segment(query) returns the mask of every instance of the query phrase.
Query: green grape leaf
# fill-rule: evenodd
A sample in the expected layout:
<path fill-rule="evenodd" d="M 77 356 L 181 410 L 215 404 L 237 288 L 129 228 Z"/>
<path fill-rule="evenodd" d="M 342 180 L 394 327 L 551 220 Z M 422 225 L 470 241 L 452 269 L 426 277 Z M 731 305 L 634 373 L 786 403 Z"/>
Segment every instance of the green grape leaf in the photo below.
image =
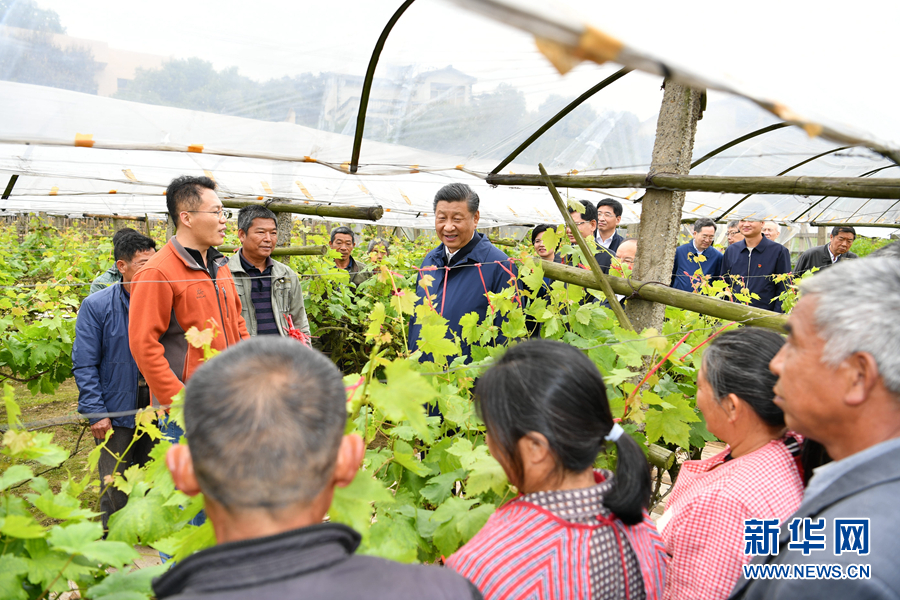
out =
<path fill-rule="evenodd" d="M 477 327 L 478 327 L 479 317 L 478 313 L 473 311 L 462 316 L 459 322 L 461 326 L 461 334 L 462 338 L 466 343 L 471 344 L 475 343 L 479 335 Z"/>
<path fill-rule="evenodd" d="M 431 474 L 431 469 L 418 459 L 414 454 L 413 448 L 407 443 L 400 440 L 395 440 L 393 445 L 394 455 L 393 454 L 394 461 L 418 476 L 423 477 L 427 476 Z"/>
<path fill-rule="evenodd" d="M 146 495 L 137 494 L 133 493 L 124 507 L 113 514 L 109 520 L 109 532 L 108 539 L 114 541 L 120 541 L 133 545 L 140 542 L 147 543 L 160 539 L 171 534 L 175 529 L 180 520 L 180 511 L 177 506 L 163 506 L 164 498 L 155 487 Z M 144 482 L 138 487 L 145 487 Z"/>
<path fill-rule="evenodd" d="M 387 365 L 385 372 L 387 379 L 387 385 L 377 384 L 370 385 L 370 398 L 373 405 L 384 413 L 387 418 L 396 423 L 407 420 L 423 440 L 431 442 L 432 436 L 427 426 L 425 405 L 437 396 L 437 392 L 424 376 L 413 370 L 411 361 L 397 360 Z"/>
<path fill-rule="evenodd" d="M 137 559 L 139 555 L 132 546 L 119 541 L 100 541 L 103 532 L 101 524 L 96 522 L 80 522 L 64 526 L 56 526 L 51 529 L 47 539 L 51 547 L 62 552 L 81 555 L 92 561 L 118 568 Z"/>
<path fill-rule="evenodd" d="M 132 571 L 118 571 L 110 575 L 98 584 L 88 588 L 86 596 L 94 600 L 149 600 L 153 595 L 151 584 L 153 579 L 162 575 L 170 566 L 164 564 L 146 567 Z"/>
<path fill-rule="evenodd" d="M 498 494 L 502 494 L 506 489 L 508 484 L 506 475 L 501 466 L 494 458 L 490 456 L 486 444 L 477 447 L 473 453 L 474 460 L 465 466 L 471 471 L 466 482 L 466 494 L 471 497 L 492 490 Z"/>
<path fill-rule="evenodd" d="M 457 528 L 460 534 L 462 543 L 468 542 L 474 535 L 478 533 L 497 508 L 491 504 L 483 504 L 465 513 L 457 522 Z"/>
<path fill-rule="evenodd" d="M 179 562 L 198 551 L 213 546 L 216 542 L 214 530 L 211 521 L 207 520 L 201 526 L 186 525 L 170 536 L 152 543 L 151 547 L 170 555 L 175 562 Z"/>
<path fill-rule="evenodd" d="M 408 518 L 386 514 L 379 514 L 376 521 L 371 527 L 367 541 L 361 553 L 379 556 L 386 559 L 406 563 L 414 563 L 417 559 L 420 539 L 413 520 Z"/>
<path fill-rule="evenodd" d="M 459 469 L 452 472 L 435 476 L 429 479 L 424 487 L 419 492 L 422 497 L 429 501 L 429 503 L 436 506 L 441 504 L 445 500 L 449 498 L 456 482 L 466 477 L 467 471 L 463 469 Z"/>
<path fill-rule="evenodd" d="M 16 464 L 6 469 L 0 476 L 0 491 L 5 490 L 11 486 L 32 479 L 33 475 L 32 469 L 26 465 Z"/>
<path fill-rule="evenodd" d="M 6 554 L 0 557 L 0 590 L 4 599 L 13 600 L 28 600 L 28 594 L 23 587 L 23 583 L 24 575 L 28 573 L 29 562 L 20 557 L 10 554 Z"/>
<path fill-rule="evenodd" d="M 365 536 L 370 526 L 374 509 L 371 503 L 376 502 L 390 503 L 394 498 L 381 481 L 374 478 L 369 472 L 359 471 L 349 486 L 335 488 L 334 497 L 328 513 L 331 520 L 348 525 Z"/>
<path fill-rule="evenodd" d="M 9 514 L 0 520 L 0 533 L 13 538 L 31 539 L 44 537 L 47 531 L 30 515 Z"/>

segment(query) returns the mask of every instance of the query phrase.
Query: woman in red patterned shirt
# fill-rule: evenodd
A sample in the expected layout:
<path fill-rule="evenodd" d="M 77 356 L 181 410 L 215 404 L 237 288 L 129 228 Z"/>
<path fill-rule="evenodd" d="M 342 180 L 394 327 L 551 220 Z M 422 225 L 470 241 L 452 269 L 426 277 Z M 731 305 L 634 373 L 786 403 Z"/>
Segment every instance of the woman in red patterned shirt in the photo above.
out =
<path fill-rule="evenodd" d="M 650 470 L 640 446 L 613 421 L 600 372 L 581 350 L 555 341 L 532 340 L 513 347 L 479 379 L 475 392 L 476 407 L 486 426 L 488 447 L 522 495 L 498 509 L 477 535 L 445 562 L 473 582 L 488 600 L 539 598 L 548 600 L 655 599 L 661 595 L 665 574 L 666 553 L 645 509 L 650 498 Z M 609 440 L 617 446 L 617 472 L 595 471 L 592 465 Z"/>
<path fill-rule="evenodd" d="M 656 523 L 671 559 L 668 564 L 664 600 L 714 600 L 727 598 L 741 575 L 742 566 L 754 558 L 743 554 L 744 519 L 786 519 L 800 506 L 804 489 L 802 473 L 798 465 L 799 437 L 786 432 L 783 412 L 773 402 L 776 377 L 769 371 L 768 364 L 785 342 L 776 332 L 755 328 L 743 328 L 723 333 L 711 342 L 704 354 L 697 379 L 697 405 L 706 420 L 708 430 L 728 445 L 724 451 L 708 459 L 687 461 L 682 466 L 663 515 Z"/>

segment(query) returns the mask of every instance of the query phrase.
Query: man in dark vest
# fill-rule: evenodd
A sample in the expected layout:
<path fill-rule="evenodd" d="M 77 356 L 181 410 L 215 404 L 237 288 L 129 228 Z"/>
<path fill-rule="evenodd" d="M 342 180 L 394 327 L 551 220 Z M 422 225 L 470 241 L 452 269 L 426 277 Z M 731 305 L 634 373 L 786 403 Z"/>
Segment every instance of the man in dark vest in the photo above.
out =
<path fill-rule="evenodd" d="M 183 413 L 190 446 L 175 444 L 165 459 L 176 487 L 191 496 L 203 492 L 205 509 L 214 529 L 217 545 L 189 556 L 152 583 L 157 599 L 232 599 L 279 600 L 289 598 L 391 600 L 398 598 L 418 598 L 423 600 L 480 599 L 482 595 L 467 580 L 450 570 L 435 566 L 407 565 L 355 553 L 362 538 L 354 529 L 335 522 L 323 522 L 337 487 L 351 484 L 366 452 L 364 440 L 356 434 L 344 435 L 347 418 L 345 391 L 340 371 L 323 354 L 280 336 L 259 336 L 235 346 L 204 364 L 187 383 Z"/>

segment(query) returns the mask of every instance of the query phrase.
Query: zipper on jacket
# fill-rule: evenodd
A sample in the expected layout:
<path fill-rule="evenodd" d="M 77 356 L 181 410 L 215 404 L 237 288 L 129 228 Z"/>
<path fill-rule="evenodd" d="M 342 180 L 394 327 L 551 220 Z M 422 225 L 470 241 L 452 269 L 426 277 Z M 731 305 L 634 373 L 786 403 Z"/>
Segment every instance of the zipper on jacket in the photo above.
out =
<path fill-rule="evenodd" d="M 225 318 L 223 315 L 221 302 L 219 296 L 219 288 L 217 284 L 216 280 L 212 280 L 216 294 L 218 308 L 219 308 L 220 317 L 222 320 L 222 325 L 226 343 L 226 347 L 230 346 L 226 329 L 225 324 Z M 223 290 L 224 293 L 224 287 Z"/>

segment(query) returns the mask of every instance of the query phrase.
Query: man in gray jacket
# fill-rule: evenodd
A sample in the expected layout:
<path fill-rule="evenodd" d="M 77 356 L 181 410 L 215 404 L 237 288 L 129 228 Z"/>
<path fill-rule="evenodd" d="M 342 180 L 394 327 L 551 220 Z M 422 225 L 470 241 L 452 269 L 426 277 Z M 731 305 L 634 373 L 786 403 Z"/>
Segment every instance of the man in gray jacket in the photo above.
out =
<path fill-rule="evenodd" d="M 744 531 L 745 553 L 757 555 L 732 593 L 732 598 L 799 600 L 803 599 L 900 598 L 900 569 L 896 568 L 900 545 L 900 522 L 895 513 L 900 490 L 900 329 L 900 260 L 893 258 L 872 258 L 851 263 L 843 262 L 801 284 L 802 297 L 788 318 L 788 339 L 769 367 L 779 378 L 774 389 L 788 428 L 821 443 L 834 461 L 814 470 L 799 510 L 778 529 L 778 522 L 746 521 Z"/>
<path fill-rule="evenodd" d="M 251 205 L 241 209 L 238 214 L 238 236 L 242 247 L 229 259 L 228 266 L 233 276 L 241 303 L 243 317 L 250 335 L 288 335 L 289 325 L 286 315 L 290 315 L 294 327 L 309 336 L 309 328 L 299 278 L 291 268 L 270 258 L 277 241 L 277 223 L 275 213 L 260 205 Z"/>
<path fill-rule="evenodd" d="M 357 477 L 372 477 L 371 471 L 356 474 L 367 449 L 359 434 L 344 435 L 347 417 L 345 388 L 338 368 L 320 352 L 271 336 L 261 336 L 236 345 L 202 365 L 186 385 L 184 406 L 185 432 L 191 445 L 173 445 L 165 460 L 178 489 L 192 496 L 202 491 L 206 510 L 214 529 L 217 545 L 189 556 L 153 582 L 154 595 L 161 600 L 213 599 L 220 600 L 352 599 L 377 600 L 481 600 L 481 594 L 469 581 L 446 567 L 401 564 L 376 557 L 355 554 L 361 540 L 359 533 L 344 524 L 322 521 L 331 504 L 335 486 L 347 486 Z"/>

